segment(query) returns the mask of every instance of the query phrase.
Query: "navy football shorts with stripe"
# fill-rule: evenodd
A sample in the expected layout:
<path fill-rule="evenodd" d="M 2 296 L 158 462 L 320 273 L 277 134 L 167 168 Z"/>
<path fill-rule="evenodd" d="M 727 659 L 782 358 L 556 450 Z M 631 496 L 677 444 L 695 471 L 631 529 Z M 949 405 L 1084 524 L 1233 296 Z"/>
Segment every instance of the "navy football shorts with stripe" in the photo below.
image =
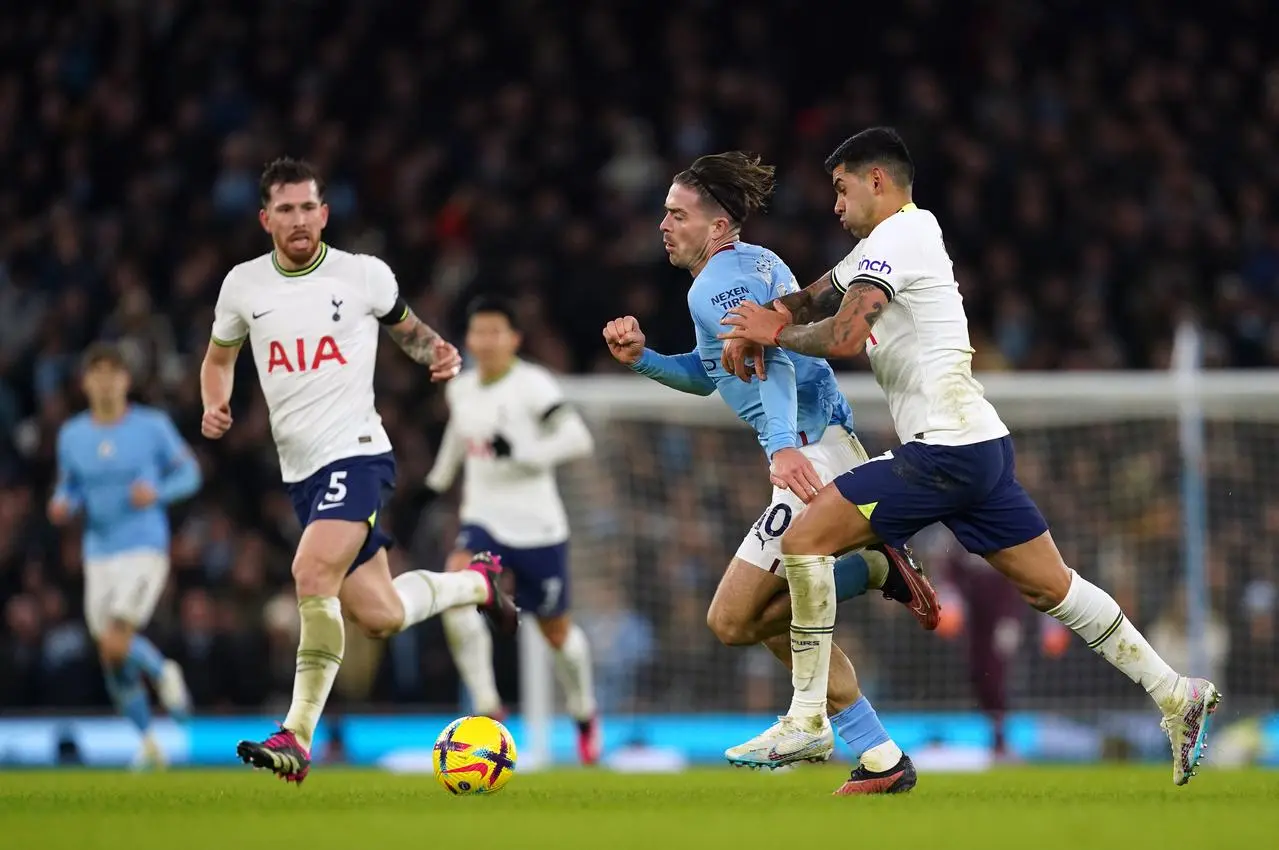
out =
<path fill-rule="evenodd" d="M 1016 480 L 1012 437 L 1005 437 L 963 446 L 937 446 L 910 441 L 835 478 L 838 491 L 866 517 L 882 542 L 899 547 L 920 530 L 938 521 L 948 527 L 967 551 L 979 555 L 990 554 L 1033 540 L 1049 529 L 1038 507 Z"/>
<path fill-rule="evenodd" d="M 335 519 L 366 523 L 369 530 L 365 542 L 348 570 L 348 574 L 374 557 L 380 549 L 393 546 L 393 539 L 385 527 L 382 510 L 395 488 L 396 465 L 393 453 L 339 459 L 325 466 L 302 481 L 286 485 L 296 514 L 303 528 L 318 520 Z"/>
<path fill-rule="evenodd" d="M 558 616 L 568 611 L 570 596 L 568 542 L 545 546 L 521 548 L 508 546 L 499 542 L 481 525 L 465 524 L 460 529 L 455 549 L 473 552 L 487 551 L 499 556 L 503 568 L 515 576 L 515 602 L 521 610 L 545 618 Z"/>

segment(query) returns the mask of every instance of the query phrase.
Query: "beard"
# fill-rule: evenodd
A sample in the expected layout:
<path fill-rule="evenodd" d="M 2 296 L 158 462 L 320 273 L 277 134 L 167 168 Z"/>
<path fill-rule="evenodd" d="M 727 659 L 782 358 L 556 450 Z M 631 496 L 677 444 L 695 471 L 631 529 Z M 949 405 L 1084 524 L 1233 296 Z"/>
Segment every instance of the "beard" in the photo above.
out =
<path fill-rule="evenodd" d="M 276 243 L 276 249 L 294 264 L 302 264 L 309 260 L 315 253 L 319 244 L 317 239 L 308 233 L 304 242 L 300 237 L 304 234 L 294 234 L 284 238 Z"/>

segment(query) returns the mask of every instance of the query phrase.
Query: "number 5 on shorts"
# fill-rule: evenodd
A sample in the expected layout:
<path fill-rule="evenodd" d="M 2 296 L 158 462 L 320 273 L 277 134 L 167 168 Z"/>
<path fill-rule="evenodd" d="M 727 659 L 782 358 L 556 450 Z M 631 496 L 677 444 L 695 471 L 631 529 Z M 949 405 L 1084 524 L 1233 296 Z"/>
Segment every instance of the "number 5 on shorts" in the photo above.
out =
<path fill-rule="evenodd" d="M 542 587 L 543 596 L 540 610 L 544 612 L 549 612 L 555 610 L 559 602 L 563 587 L 563 580 L 558 577 L 553 577 L 543 580 Z"/>
<path fill-rule="evenodd" d="M 321 504 L 315 510 L 322 511 L 341 506 L 344 502 L 347 492 L 347 486 L 343 483 L 348 471 L 342 470 L 332 472 L 328 489 L 325 493 Z"/>

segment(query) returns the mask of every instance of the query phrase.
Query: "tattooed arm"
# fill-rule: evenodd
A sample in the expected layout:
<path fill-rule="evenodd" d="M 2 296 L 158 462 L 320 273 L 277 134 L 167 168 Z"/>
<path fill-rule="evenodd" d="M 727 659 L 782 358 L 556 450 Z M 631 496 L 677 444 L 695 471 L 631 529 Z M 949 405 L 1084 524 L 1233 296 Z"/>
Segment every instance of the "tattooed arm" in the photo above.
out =
<path fill-rule="evenodd" d="M 793 324 L 785 327 L 777 334 L 776 341 L 779 346 L 798 353 L 818 357 L 848 358 L 861 353 L 874 325 L 881 316 L 889 298 L 879 285 L 863 281 L 854 281 L 845 294 L 835 315 L 812 324 Z"/>
<path fill-rule="evenodd" d="M 835 314 L 840 306 L 842 295 L 834 286 L 831 272 L 827 272 L 815 282 L 796 292 L 778 298 L 766 305 L 775 310 L 775 305 L 780 304 L 790 315 L 794 324 L 803 325 L 822 320 Z"/>
<path fill-rule="evenodd" d="M 432 381 L 443 381 L 453 377 L 460 371 L 461 357 L 455 347 L 443 339 L 438 332 L 420 320 L 408 306 L 397 304 L 397 308 L 391 315 L 398 317 L 399 321 L 391 322 L 382 320 L 393 340 L 413 361 L 430 367 Z"/>
<path fill-rule="evenodd" d="M 399 347 L 415 362 L 429 367 L 432 382 L 447 381 L 460 371 L 461 358 L 455 347 L 448 343 L 433 329 L 418 318 L 401 295 L 395 276 L 386 262 L 370 255 L 361 255 L 366 269 L 366 288 L 370 312 L 377 321 L 386 328 Z"/>
<path fill-rule="evenodd" d="M 434 343 L 441 339 L 440 335 L 428 325 L 421 321 L 410 308 L 405 307 L 405 312 L 401 321 L 387 327 L 389 333 L 399 347 L 412 359 L 421 364 L 429 366 L 433 364 L 436 355 Z"/>

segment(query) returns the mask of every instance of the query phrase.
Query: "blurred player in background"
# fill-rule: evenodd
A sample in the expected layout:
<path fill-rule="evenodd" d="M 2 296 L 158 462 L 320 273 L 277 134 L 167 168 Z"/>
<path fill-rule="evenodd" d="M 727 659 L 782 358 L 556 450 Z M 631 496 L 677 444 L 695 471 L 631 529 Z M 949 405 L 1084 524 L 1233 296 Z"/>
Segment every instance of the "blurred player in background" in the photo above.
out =
<path fill-rule="evenodd" d="M 138 767 L 162 767 L 166 759 L 150 728 L 151 712 L 144 680 L 150 680 L 166 710 L 176 719 L 185 720 L 191 704 L 180 665 L 166 658 L 139 630 L 146 627 L 168 579 L 170 531 L 166 507 L 198 491 L 202 476 L 193 454 L 165 412 L 127 402 L 130 375 L 122 353 L 108 344 L 96 344 L 84 354 L 82 385 L 90 409 L 64 422 L 57 440 L 58 481 L 47 512 L 54 525 L 65 525 L 79 514 L 84 520 L 83 548 L 86 625 L 97 644 L 105 672 L 107 688 L 118 710 L 134 723 L 143 739 L 134 763 Z"/>
<path fill-rule="evenodd" d="M 522 340 L 512 305 L 498 296 L 481 296 L 469 306 L 466 347 L 477 368 L 462 373 L 445 388 L 450 416 L 436 461 L 425 483 L 429 496 L 449 490 L 460 467 L 464 469 L 459 538 L 445 570 L 465 570 L 477 550 L 498 554 L 504 568 L 514 574 L 516 605 L 536 616 L 540 630 L 552 648 L 556 675 L 566 695 L 567 708 L 579 731 L 579 755 L 584 764 L 596 764 L 601 752 L 590 652 L 584 631 L 569 618 L 570 586 L 568 551 L 569 525 L 555 479 L 555 466 L 592 453 L 593 438 L 578 413 L 565 405 L 561 391 L 549 371 L 516 356 Z M 451 652 L 477 713 L 500 718 L 504 715 L 494 676 L 491 637 L 474 608 L 455 608 L 442 615 Z"/>
<path fill-rule="evenodd" d="M 831 650 L 835 600 L 830 598 L 821 612 L 808 611 L 807 577 L 791 569 L 778 575 L 782 560 L 778 541 L 820 488 L 841 471 L 864 462 L 867 456 L 853 432 L 853 415 L 828 363 L 821 359 L 787 354 L 774 347 L 767 352 L 768 378 L 744 385 L 721 367 L 720 324 L 727 310 L 747 299 L 763 303 L 796 290 L 794 275 L 774 252 L 740 241 L 740 229 L 750 214 L 766 205 L 774 187 L 773 168 L 742 152 L 703 156 L 673 179 L 660 228 L 671 265 L 688 270 L 694 279 L 687 298 L 695 327 L 696 350 L 669 357 L 645 348 L 645 338 L 634 316 L 615 319 L 604 328 L 604 337 L 614 357 L 637 372 L 684 392 L 707 396 L 716 390 L 737 415 L 755 430 L 770 462 L 773 500 L 742 541 L 707 612 L 710 628 L 728 645 L 763 643 L 785 664 L 795 657 L 792 673 L 797 684 L 814 676 L 813 663 L 822 664 L 822 685 L 809 702 L 792 706 L 792 712 L 821 715 L 819 735 L 772 741 L 767 748 L 735 747 L 724 754 L 734 765 L 775 767 L 790 761 L 829 759 L 833 749 L 832 722 L 859 761 L 876 766 L 897 764 L 903 757 L 860 692 L 852 663 L 837 647 Z M 850 556 L 841 571 L 842 599 L 873 589 L 907 605 L 927 630 L 938 625 L 937 595 L 906 553 L 883 546 Z M 826 651 L 815 651 L 819 636 Z"/>
<path fill-rule="evenodd" d="M 936 217 L 912 203 L 914 166 L 903 140 L 890 128 L 871 128 L 843 142 L 825 163 L 836 193 L 835 213 L 860 242 L 832 272 L 812 287 L 811 300 L 821 300 L 830 316 L 810 325 L 793 324 L 784 313 L 746 302 L 733 308 L 724 335 L 816 357 L 851 357 L 866 351 L 876 378 L 884 390 L 902 446 L 843 474 L 820 493 L 782 538 L 785 563 L 820 573 L 812 592 L 834 609 L 833 553 L 882 541 L 898 545 L 935 521 L 945 524 L 968 551 L 982 556 L 1017 587 L 1026 600 L 1081 635 L 1091 648 L 1145 689 L 1163 714 L 1162 725 L 1172 743 L 1174 784 L 1188 783 L 1202 755 L 1209 721 L 1222 696 L 1209 680 L 1181 676 L 1158 655 L 1110 595 L 1067 567 L 1038 508 L 1015 478 L 1012 437 L 971 372 L 972 349 L 962 299 Z M 798 733 L 820 741 L 824 719 L 810 709 L 790 714 L 754 740 L 757 746 L 790 745 Z M 883 772 L 855 771 L 850 781 L 900 790 L 906 774 L 901 765 Z M 822 669 L 806 693 L 811 697 L 824 691 Z M 842 292 L 837 308 L 830 290 Z"/>
<path fill-rule="evenodd" d="M 496 585 L 497 565 L 480 552 L 465 571 L 445 575 L 415 570 L 392 579 L 385 550 L 392 542 L 379 516 L 396 477 L 393 450 L 375 407 L 373 383 L 379 325 L 385 326 L 402 351 L 429 368 L 432 381 L 450 380 L 460 370 L 460 354 L 407 307 L 391 269 L 376 257 L 336 251 L 320 240 L 328 215 L 322 180 L 308 163 L 282 158 L 268 165 L 262 176 L 260 223 L 272 238 L 273 251 L 232 268 L 222 285 L 216 306 L 211 340 L 201 371 L 204 436 L 218 440 L 233 426 L 230 406 L 236 357 L 245 339 L 250 341 L 280 460 L 281 472 L 304 530 L 291 568 L 299 600 L 301 631 L 292 704 L 280 730 L 262 743 L 240 741 L 237 751 L 242 760 L 298 784 L 308 775 L 313 734 L 343 658 L 345 614 L 371 637 L 384 638 L 454 606 L 480 606 L 500 631 L 515 632 L 518 610 Z"/>

